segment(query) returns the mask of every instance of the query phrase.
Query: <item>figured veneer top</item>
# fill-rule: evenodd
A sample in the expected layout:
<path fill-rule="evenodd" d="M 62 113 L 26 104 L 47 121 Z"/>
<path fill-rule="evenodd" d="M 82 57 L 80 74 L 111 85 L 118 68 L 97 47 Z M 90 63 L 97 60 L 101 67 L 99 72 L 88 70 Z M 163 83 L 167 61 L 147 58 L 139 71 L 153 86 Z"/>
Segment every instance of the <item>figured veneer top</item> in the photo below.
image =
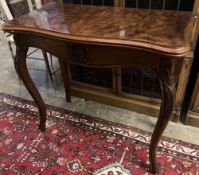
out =
<path fill-rule="evenodd" d="M 34 11 L 28 14 L 17 18 L 4 24 L 2 27 L 3 30 L 16 32 L 25 31 L 40 33 L 55 37 L 62 38 L 68 40 L 86 41 L 103 44 L 109 44 L 129 46 L 136 47 L 140 47 L 177 55 L 187 53 L 190 49 L 190 40 L 193 28 L 194 28 L 194 20 L 191 12 L 154 10 L 142 9 L 133 9 L 113 7 L 86 6 L 82 5 L 66 5 L 68 4 L 59 5 L 52 3 L 44 6 L 39 11 Z"/>

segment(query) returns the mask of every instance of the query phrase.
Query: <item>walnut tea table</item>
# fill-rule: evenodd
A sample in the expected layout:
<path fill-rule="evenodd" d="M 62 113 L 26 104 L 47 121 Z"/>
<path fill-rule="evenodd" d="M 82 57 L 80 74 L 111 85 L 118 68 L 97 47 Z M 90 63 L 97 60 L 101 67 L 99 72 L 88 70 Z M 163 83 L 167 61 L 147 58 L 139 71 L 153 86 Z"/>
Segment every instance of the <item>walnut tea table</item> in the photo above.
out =
<path fill-rule="evenodd" d="M 58 58 L 60 64 L 65 90 L 67 102 L 71 101 L 70 91 L 71 77 L 69 67 L 69 62 L 86 66 L 101 67 L 111 67 L 125 65 L 134 65 L 148 68 L 158 75 L 160 81 L 162 93 L 162 100 L 159 117 L 152 135 L 149 152 L 149 157 L 151 165 L 151 172 L 156 173 L 156 154 L 157 146 L 161 136 L 169 121 L 173 108 L 175 93 L 175 87 L 178 80 L 183 60 L 186 55 L 192 52 L 190 44 L 195 22 L 191 12 L 184 12 L 156 10 L 130 9 L 111 7 L 84 6 L 80 5 L 59 5 L 51 3 L 38 10 L 4 23 L 1 27 L 1 29 L 14 35 L 16 46 L 15 68 L 21 79 L 36 103 L 40 114 L 40 122 L 39 127 L 41 131 L 45 131 L 46 113 L 46 108 L 43 100 L 28 72 L 26 62 L 26 56 L 29 47 L 34 47 L 42 49 L 54 55 Z"/>

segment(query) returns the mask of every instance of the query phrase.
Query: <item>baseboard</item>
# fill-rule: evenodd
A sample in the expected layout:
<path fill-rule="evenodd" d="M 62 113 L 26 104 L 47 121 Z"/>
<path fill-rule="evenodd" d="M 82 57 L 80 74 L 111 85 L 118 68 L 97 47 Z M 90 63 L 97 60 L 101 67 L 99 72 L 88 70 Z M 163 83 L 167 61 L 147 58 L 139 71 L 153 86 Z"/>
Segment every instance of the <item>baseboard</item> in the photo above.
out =
<path fill-rule="evenodd" d="M 71 89 L 71 94 L 75 96 L 95 101 L 109 105 L 122 108 L 151 116 L 156 117 L 160 116 L 159 115 L 160 103 L 157 103 L 153 101 L 151 102 L 140 99 L 136 99 L 125 97 L 120 96 L 113 93 L 114 92 L 106 91 L 108 92 L 104 91 L 102 92 L 101 90 L 93 89 L 80 86 L 73 85 Z M 171 117 L 171 121 L 175 121 L 176 115 L 176 111 L 174 110 Z"/>
<path fill-rule="evenodd" d="M 186 124 L 189 125 L 197 127 L 199 127 L 199 113 L 191 111 L 188 111 L 187 116 Z"/>

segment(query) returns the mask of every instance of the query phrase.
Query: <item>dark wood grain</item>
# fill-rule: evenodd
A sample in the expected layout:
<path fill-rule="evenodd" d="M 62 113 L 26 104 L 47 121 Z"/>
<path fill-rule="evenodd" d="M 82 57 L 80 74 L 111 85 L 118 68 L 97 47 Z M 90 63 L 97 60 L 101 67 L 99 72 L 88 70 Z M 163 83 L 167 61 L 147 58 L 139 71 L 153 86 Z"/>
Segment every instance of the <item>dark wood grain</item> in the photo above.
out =
<path fill-rule="evenodd" d="M 111 67 L 120 65 L 136 65 L 150 69 L 158 75 L 160 81 L 162 92 L 162 100 L 160 114 L 152 136 L 149 152 L 149 157 L 151 165 L 151 172 L 155 173 L 157 171 L 156 166 L 156 152 L 159 141 L 163 132 L 167 125 L 173 108 L 175 93 L 175 88 L 180 72 L 183 60 L 187 54 L 191 53 L 191 39 L 194 23 L 191 13 L 187 12 L 162 11 L 156 10 L 143 10 L 105 7 L 96 7 L 67 5 L 59 6 L 55 4 L 49 4 L 40 10 L 10 21 L 2 26 L 3 30 L 14 34 L 17 47 L 17 54 L 15 60 L 15 65 L 16 69 L 36 103 L 39 109 L 40 117 L 40 130 L 45 131 L 46 111 L 44 103 L 37 89 L 33 83 L 28 73 L 25 59 L 28 47 L 36 47 L 48 52 L 58 57 L 61 67 L 67 101 L 71 101 L 70 92 L 70 87 L 71 83 L 70 78 L 69 62 L 74 62 L 79 65 L 98 67 Z"/>
<path fill-rule="evenodd" d="M 189 41 L 188 41 L 190 33 L 190 27 L 194 25 L 194 19 L 192 22 L 192 16 L 191 12 L 171 11 L 140 9 L 133 9 L 123 8 L 87 6 L 71 5 L 66 5 L 48 4 L 40 10 L 36 12 L 34 11 L 26 15 L 13 20 L 3 27 L 4 30 L 12 29 L 22 31 L 27 31 L 43 33 L 47 33 L 49 35 L 71 40 L 77 40 L 95 42 L 99 43 L 120 44 L 124 45 L 148 48 L 170 53 L 186 53 L 189 49 Z"/>

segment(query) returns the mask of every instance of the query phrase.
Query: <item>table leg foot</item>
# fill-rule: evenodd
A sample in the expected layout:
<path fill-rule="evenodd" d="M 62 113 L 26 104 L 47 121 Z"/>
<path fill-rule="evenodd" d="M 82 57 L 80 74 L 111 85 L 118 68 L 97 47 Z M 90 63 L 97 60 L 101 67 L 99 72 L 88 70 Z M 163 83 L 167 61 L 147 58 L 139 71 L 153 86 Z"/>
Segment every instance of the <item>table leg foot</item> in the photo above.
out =
<path fill-rule="evenodd" d="M 67 102 L 71 102 L 71 95 L 66 95 L 66 100 Z"/>
<path fill-rule="evenodd" d="M 156 166 L 154 166 L 152 165 L 151 169 L 151 173 L 154 174 L 156 174 L 156 170 L 157 172 Z"/>
<path fill-rule="evenodd" d="M 43 124 L 44 123 L 40 123 L 39 126 L 39 130 L 42 130 L 40 131 L 45 132 L 45 123 Z"/>
<path fill-rule="evenodd" d="M 155 174 L 157 172 L 156 161 L 156 150 L 157 149 L 153 150 L 154 149 L 154 145 L 152 146 L 151 144 L 150 148 L 149 155 L 151 167 L 150 170 L 152 174 Z"/>

